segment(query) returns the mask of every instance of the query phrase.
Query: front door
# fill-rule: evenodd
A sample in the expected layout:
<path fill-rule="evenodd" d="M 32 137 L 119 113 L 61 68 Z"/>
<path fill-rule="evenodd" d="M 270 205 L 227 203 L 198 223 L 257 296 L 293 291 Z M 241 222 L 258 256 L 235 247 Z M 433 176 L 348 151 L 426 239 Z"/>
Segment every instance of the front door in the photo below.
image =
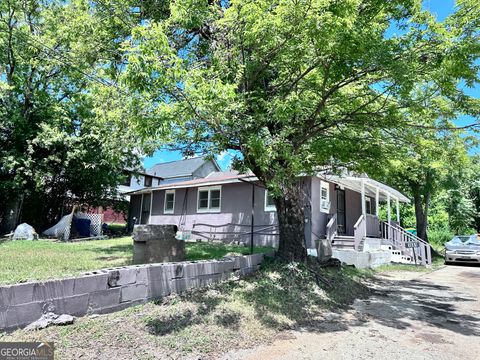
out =
<path fill-rule="evenodd" d="M 336 191 L 337 197 L 337 233 L 340 235 L 345 235 L 346 231 L 346 216 L 345 209 L 346 211 L 345 196 L 345 191 L 341 189 L 337 189 Z"/>

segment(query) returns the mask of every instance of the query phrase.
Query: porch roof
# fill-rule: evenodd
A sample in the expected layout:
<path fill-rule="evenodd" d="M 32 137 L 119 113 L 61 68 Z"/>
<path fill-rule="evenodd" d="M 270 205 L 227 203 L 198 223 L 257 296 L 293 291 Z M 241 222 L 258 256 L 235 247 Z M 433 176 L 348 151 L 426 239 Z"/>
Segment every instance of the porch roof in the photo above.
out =
<path fill-rule="evenodd" d="M 397 190 L 389 186 L 378 181 L 372 179 L 367 176 L 343 176 L 323 174 L 318 174 L 317 176 L 325 180 L 339 185 L 354 191 L 361 193 L 362 187 L 362 180 L 365 185 L 365 195 L 375 198 L 376 194 L 376 189 L 380 190 L 379 191 L 379 197 L 380 201 L 387 201 L 388 193 L 392 199 L 397 199 L 401 202 L 406 203 L 410 203 L 410 199 Z"/>

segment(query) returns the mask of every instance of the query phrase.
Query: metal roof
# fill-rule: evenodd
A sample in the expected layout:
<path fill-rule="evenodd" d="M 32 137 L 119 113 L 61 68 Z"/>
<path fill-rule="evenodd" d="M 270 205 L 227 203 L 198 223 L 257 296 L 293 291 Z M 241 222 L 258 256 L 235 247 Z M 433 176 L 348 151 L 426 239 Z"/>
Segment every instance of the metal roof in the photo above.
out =
<path fill-rule="evenodd" d="M 162 163 L 157 164 L 148 169 L 148 173 L 154 175 L 160 176 L 166 179 L 171 178 L 187 176 L 191 176 L 194 172 L 207 162 L 212 161 L 216 168 L 219 170 L 221 170 L 215 160 L 210 160 L 206 160 L 205 156 L 200 156 L 181 160 Z"/>

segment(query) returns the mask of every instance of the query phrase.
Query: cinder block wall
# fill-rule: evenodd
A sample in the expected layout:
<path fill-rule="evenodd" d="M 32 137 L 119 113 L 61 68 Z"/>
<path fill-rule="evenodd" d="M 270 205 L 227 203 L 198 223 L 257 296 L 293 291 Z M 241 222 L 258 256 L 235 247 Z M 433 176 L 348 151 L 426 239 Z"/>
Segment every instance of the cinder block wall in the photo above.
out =
<path fill-rule="evenodd" d="M 83 316 L 89 314 L 101 314 L 120 310 L 174 293 L 178 293 L 191 288 L 200 287 L 227 279 L 231 276 L 242 276 L 253 272 L 257 270 L 264 257 L 273 255 L 256 254 L 252 255 L 225 258 L 221 260 L 140 265 L 107 269 L 86 273 L 79 277 L 39 282 L 32 282 L 0 287 L 0 330 L 10 330 L 25 326 L 40 318 L 45 312 L 53 312 L 57 314 L 68 314 L 76 316 Z"/>

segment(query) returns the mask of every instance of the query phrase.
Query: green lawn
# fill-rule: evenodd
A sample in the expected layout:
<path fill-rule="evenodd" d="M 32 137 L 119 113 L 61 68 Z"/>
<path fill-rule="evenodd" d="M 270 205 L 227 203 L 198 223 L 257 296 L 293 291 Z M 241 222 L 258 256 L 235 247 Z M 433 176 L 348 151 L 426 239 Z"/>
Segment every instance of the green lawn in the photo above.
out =
<path fill-rule="evenodd" d="M 43 240 L 35 241 L 7 241 L 0 243 L 0 284 L 9 284 L 31 280 L 40 280 L 72 276 L 87 271 L 110 267 L 128 265 L 132 264 L 133 252 L 133 243 L 131 237 L 124 237 L 116 239 L 90 241 L 71 243 L 66 243 Z M 241 246 L 206 243 L 186 243 L 187 260 L 195 260 L 220 258 L 228 254 L 249 254 L 249 248 Z M 271 251 L 271 248 L 258 247 L 253 250 L 259 252 Z"/>

